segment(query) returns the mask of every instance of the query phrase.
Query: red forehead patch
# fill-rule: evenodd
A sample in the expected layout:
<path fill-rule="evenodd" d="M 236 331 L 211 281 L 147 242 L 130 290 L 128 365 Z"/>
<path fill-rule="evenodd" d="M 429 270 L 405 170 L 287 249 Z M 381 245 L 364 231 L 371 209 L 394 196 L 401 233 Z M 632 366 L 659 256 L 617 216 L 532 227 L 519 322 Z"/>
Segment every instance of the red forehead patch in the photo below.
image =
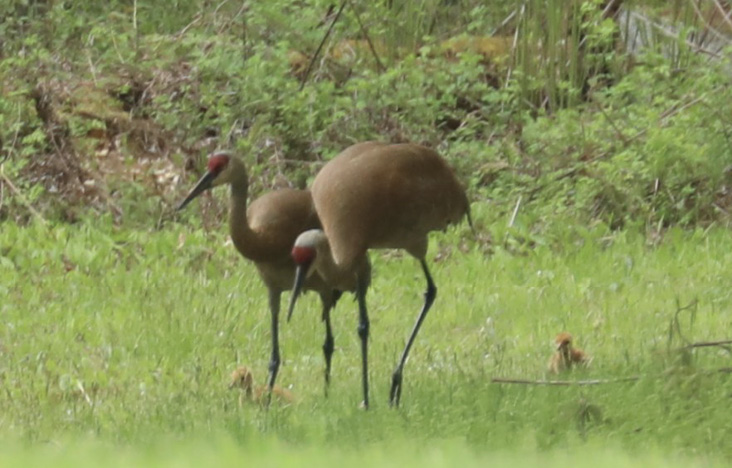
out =
<path fill-rule="evenodd" d="M 314 248 L 308 247 L 294 246 L 291 252 L 292 257 L 296 264 L 301 265 L 307 264 L 311 262 L 316 257 L 316 252 Z"/>
<path fill-rule="evenodd" d="M 216 153 L 209 158 L 207 167 L 208 171 L 217 174 L 221 172 L 228 164 L 230 159 L 229 155 L 222 153 Z"/>

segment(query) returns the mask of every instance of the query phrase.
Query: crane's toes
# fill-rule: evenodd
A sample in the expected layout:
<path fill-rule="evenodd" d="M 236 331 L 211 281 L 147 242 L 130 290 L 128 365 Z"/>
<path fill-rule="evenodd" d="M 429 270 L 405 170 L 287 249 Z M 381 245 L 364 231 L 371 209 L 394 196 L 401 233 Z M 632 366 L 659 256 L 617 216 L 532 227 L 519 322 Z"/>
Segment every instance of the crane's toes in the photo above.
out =
<path fill-rule="evenodd" d="M 369 405 L 367 401 L 365 401 L 365 400 L 361 402 L 359 406 L 360 409 L 367 410 L 369 409 Z"/>
<path fill-rule="evenodd" d="M 394 407 L 398 407 L 401 393 L 402 381 L 402 374 L 400 369 L 396 370 L 392 377 L 392 383 L 390 391 L 390 406 Z"/>

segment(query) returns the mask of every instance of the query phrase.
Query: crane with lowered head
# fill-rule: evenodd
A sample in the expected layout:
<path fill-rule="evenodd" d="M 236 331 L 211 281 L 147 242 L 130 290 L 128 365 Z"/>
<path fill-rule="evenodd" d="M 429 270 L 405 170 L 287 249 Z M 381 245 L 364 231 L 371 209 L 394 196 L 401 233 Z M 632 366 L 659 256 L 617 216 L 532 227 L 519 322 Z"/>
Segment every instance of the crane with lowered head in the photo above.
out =
<path fill-rule="evenodd" d="M 437 289 L 426 262 L 429 232 L 444 229 L 466 216 L 472 228 L 469 210 L 469 202 L 464 189 L 444 159 L 431 149 L 415 144 L 389 144 L 377 142 L 362 142 L 347 148 L 324 166 L 314 179 L 311 189 L 313 204 L 323 227 L 306 231 L 298 236 L 292 249 L 292 256 L 297 267 L 288 315 L 289 320 L 299 293 L 306 281 L 317 273 L 334 289 L 355 292 L 359 311 L 358 333 L 361 341 L 363 401 L 364 408 L 369 406 L 368 354 L 369 321 L 365 298 L 371 275 L 367 253 L 369 249 L 391 248 L 405 250 L 419 261 L 427 282 L 424 303 L 392 376 L 389 404 L 398 406 L 401 394 L 403 369 L 416 336 L 436 296 Z"/>

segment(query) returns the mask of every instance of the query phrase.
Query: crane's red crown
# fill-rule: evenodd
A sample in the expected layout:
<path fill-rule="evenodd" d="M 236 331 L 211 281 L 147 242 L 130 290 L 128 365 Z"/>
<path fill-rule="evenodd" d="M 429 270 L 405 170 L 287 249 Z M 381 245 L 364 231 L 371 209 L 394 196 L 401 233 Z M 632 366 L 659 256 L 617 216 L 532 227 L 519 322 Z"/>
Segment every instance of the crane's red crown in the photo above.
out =
<path fill-rule="evenodd" d="M 305 265 L 311 262 L 315 258 L 316 252 L 314 248 L 310 247 L 294 246 L 291 253 L 293 259 L 297 265 Z"/>
<path fill-rule="evenodd" d="M 225 153 L 215 153 L 209 158 L 207 166 L 208 171 L 215 174 L 219 174 L 228 164 L 230 159 L 229 155 Z"/>

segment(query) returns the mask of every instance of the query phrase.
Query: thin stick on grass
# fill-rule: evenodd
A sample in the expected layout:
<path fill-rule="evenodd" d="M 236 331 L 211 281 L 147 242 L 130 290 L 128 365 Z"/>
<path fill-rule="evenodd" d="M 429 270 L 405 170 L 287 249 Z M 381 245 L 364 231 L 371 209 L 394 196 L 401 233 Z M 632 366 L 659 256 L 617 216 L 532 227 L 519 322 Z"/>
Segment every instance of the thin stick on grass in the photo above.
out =
<path fill-rule="evenodd" d="M 519 195 L 511 217 L 509 221 L 508 226 L 510 228 L 513 226 L 522 201 L 522 197 L 523 196 Z"/>
<path fill-rule="evenodd" d="M 712 341 L 702 342 L 698 342 L 692 343 L 686 346 L 686 348 L 695 348 L 710 347 L 721 346 L 725 345 L 732 344 L 732 338 L 727 340 Z"/>
<path fill-rule="evenodd" d="M 720 4 L 719 0 L 714 0 L 713 3 L 717 10 L 721 15 L 724 21 L 728 26 L 732 27 L 732 22 L 730 19 L 730 13 L 725 11 L 724 7 Z"/>
<path fill-rule="evenodd" d="M 572 380 L 538 380 L 511 378 L 505 378 L 495 377 L 491 379 L 491 383 L 512 384 L 532 385 L 555 386 L 587 386 L 636 381 L 642 377 L 640 376 L 632 376 L 628 377 L 609 379 Z"/>
<path fill-rule="evenodd" d="M 343 0 L 334 18 L 320 43 L 309 63 L 303 78 L 300 86 L 299 91 L 303 90 L 306 83 L 312 70 L 314 64 L 322 49 L 324 45 L 331 33 L 336 23 L 340 17 L 348 1 L 349 0 Z"/>
<path fill-rule="evenodd" d="M 652 375 L 639 375 L 615 378 L 601 379 L 575 380 L 551 380 L 539 379 L 535 380 L 529 379 L 496 377 L 491 378 L 491 383 L 500 384 L 513 384 L 543 386 L 589 386 L 619 383 L 633 382 L 638 381 L 643 378 L 668 378 L 667 373 Z M 701 370 L 698 374 L 703 374 L 732 373 L 732 367 L 722 367 L 717 369 L 705 370 Z"/>
<path fill-rule="evenodd" d="M 367 30 L 364 25 L 356 8 L 352 3 L 351 5 L 351 10 L 353 11 L 362 33 L 365 39 L 376 62 L 379 72 L 384 72 L 385 68 L 380 59 L 377 53 L 373 43 Z"/>
<path fill-rule="evenodd" d="M 509 24 L 509 23 L 517 14 L 517 10 L 514 9 L 499 25 L 490 32 L 489 36 L 494 36 L 505 27 Z"/>
<path fill-rule="evenodd" d="M 193 20 L 180 30 L 180 31 L 173 35 L 173 36 L 176 40 L 180 40 L 188 31 L 189 30 L 202 20 L 203 17 L 201 13 L 197 13 Z"/>
<path fill-rule="evenodd" d="M 22 193 L 13 183 L 8 176 L 4 173 L 4 164 L 0 164 L 0 177 L 10 189 L 17 197 L 18 199 L 31 213 L 34 216 L 40 221 L 42 225 L 47 226 L 47 222 L 43 216 L 39 213 L 25 197 Z"/>
<path fill-rule="evenodd" d="M 683 347 L 682 349 L 690 349 L 712 347 L 716 347 L 720 348 L 724 350 L 728 353 L 732 354 L 732 349 L 730 345 L 732 345 L 732 340 L 720 340 L 718 341 L 713 341 L 699 342 L 691 343 Z"/>

